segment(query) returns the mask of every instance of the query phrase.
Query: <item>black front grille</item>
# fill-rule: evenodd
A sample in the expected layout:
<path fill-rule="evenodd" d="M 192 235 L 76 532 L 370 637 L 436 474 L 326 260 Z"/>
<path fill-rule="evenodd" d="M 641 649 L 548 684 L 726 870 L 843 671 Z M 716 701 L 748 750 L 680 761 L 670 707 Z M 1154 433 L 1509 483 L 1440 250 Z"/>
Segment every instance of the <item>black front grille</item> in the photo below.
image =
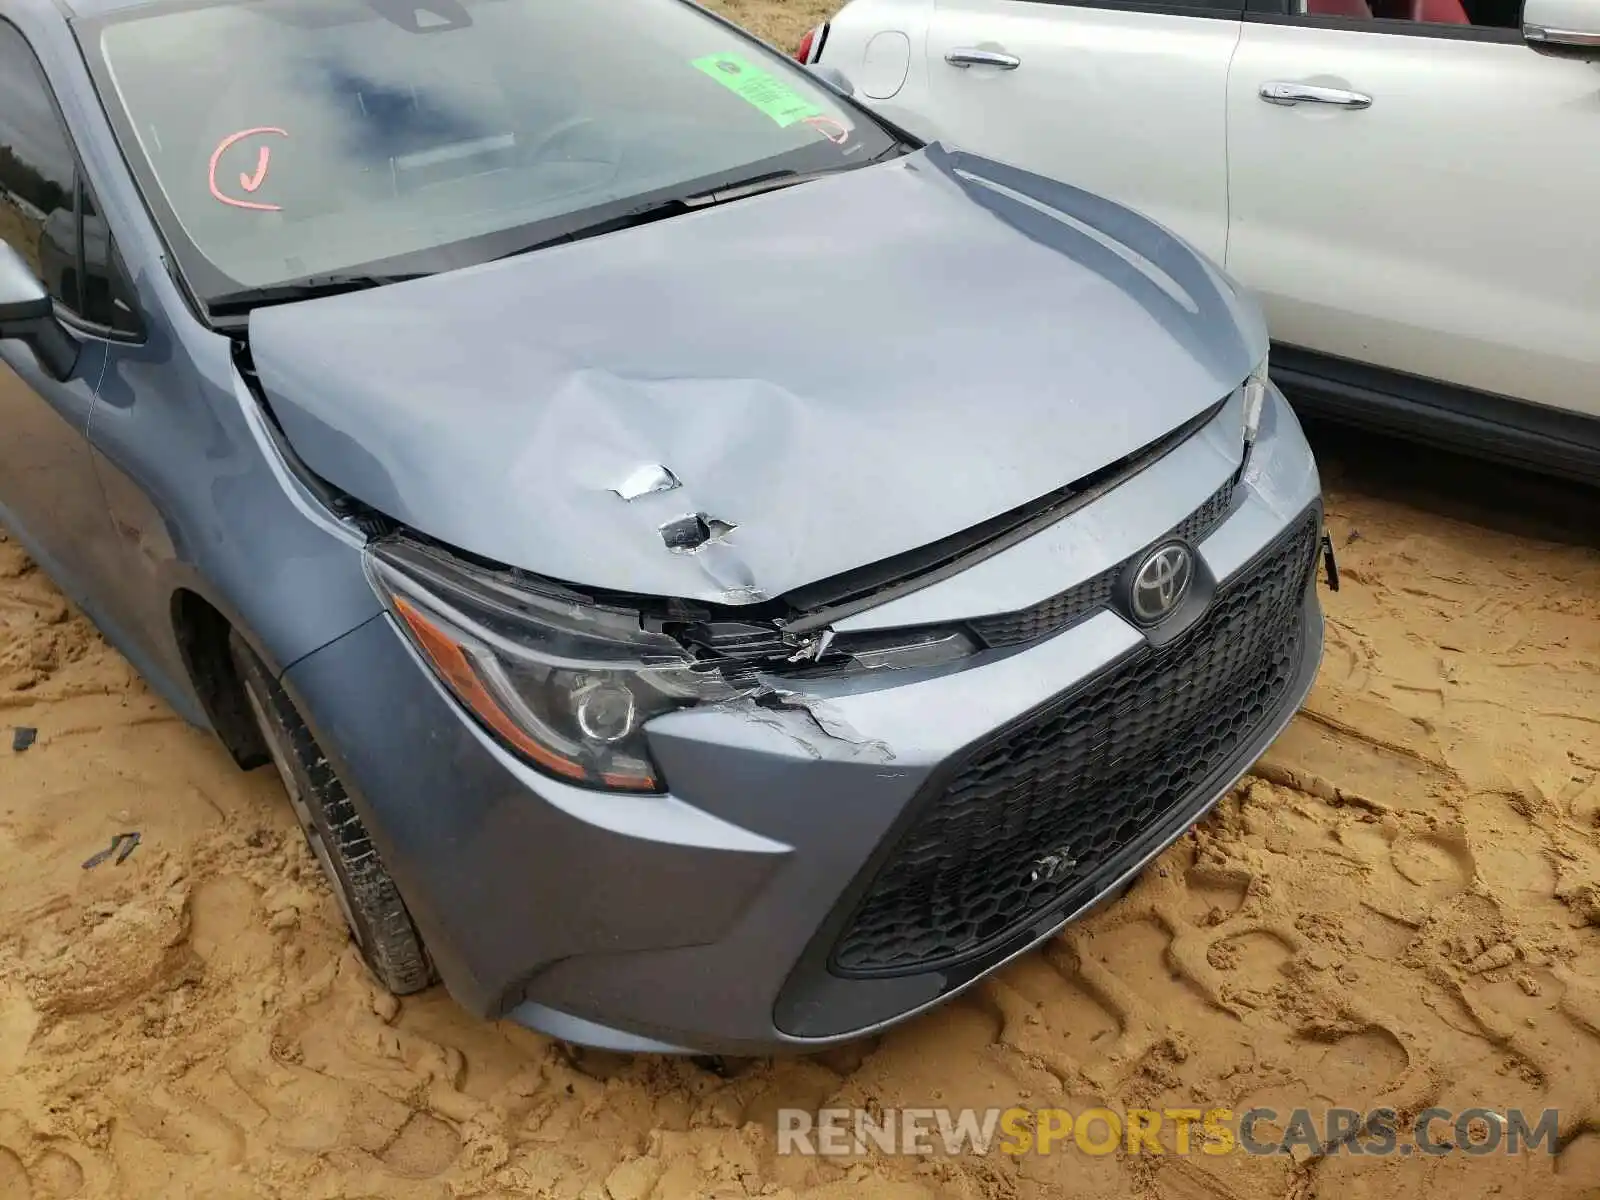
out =
<path fill-rule="evenodd" d="M 1161 650 L 1142 649 L 1090 685 L 1055 702 L 1017 727 L 968 754 L 919 801 L 920 812 L 874 879 L 832 951 L 835 972 L 863 977 L 954 966 L 979 956 L 1051 907 L 1064 912 L 1091 901 L 1127 864 L 1118 857 L 1144 833 L 1196 799 L 1192 793 L 1233 757 L 1280 708 L 1300 665 L 1302 598 L 1314 565 L 1320 524 L 1312 515 L 1219 592 L 1205 618 Z M 1038 865 L 1054 853 L 1055 870 Z"/>
<path fill-rule="evenodd" d="M 1110 604 L 1119 577 L 1127 565 L 1127 560 L 1028 609 L 972 620 L 968 625 L 990 649 L 1020 644 L 1060 632 Z M 1231 505 L 1238 477 L 1233 477 L 1167 535 L 1195 544 L 1221 520 Z"/>
<path fill-rule="evenodd" d="M 969 625 L 987 647 L 996 648 L 1020 644 L 1062 631 L 1095 612 L 1109 605 L 1113 597 L 1118 576 L 1124 567 L 1119 565 L 1026 610 L 973 620 Z"/>
<path fill-rule="evenodd" d="M 1199 542 L 1223 517 L 1231 506 L 1239 475 L 1236 474 L 1173 530 L 1173 535 L 1194 544 Z"/>

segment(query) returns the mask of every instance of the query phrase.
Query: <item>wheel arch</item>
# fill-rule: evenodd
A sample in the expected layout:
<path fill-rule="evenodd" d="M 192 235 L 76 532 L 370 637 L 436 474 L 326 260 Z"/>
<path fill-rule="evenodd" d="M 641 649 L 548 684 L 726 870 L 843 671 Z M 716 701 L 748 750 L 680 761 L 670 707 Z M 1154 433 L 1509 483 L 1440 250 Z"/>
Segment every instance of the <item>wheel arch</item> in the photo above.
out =
<path fill-rule="evenodd" d="M 251 710 L 227 644 L 234 623 L 206 598 L 187 587 L 175 590 L 170 607 L 175 638 L 190 681 L 219 740 L 241 770 L 252 770 L 272 761 Z"/>

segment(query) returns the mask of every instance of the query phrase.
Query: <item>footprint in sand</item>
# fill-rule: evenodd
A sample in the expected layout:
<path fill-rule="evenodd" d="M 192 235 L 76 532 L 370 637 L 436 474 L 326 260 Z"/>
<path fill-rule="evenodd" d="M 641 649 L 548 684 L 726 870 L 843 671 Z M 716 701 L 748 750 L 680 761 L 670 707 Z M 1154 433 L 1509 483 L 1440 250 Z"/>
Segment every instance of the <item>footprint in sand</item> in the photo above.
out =
<path fill-rule="evenodd" d="M 1385 1029 L 1367 1029 L 1343 1037 L 1325 1047 L 1310 1047 L 1306 1056 L 1307 1074 L 1316 1078 L 1324 1101 L 1331 1105 L 1348 1104 L 1351 1097 L 1373 1100 L 1385 1093 L 1406 1070 L 1409 1064 L 1407 1053 L 1398 1040 Z"/>
<path fill-rule="evenodd" d="M 1044 955 L 1034 955 L 1019 961 L 1003 977 L 1004 984 L 1030 1005 L 1051 1039 L 1071 1054 L 1081 1059 L 1120 1033 L 1121 1022 L 1087 990 L 1076 975 L 1065 975 Z"/>
<path fill-rule="evenodd" d="M 46 1150 L 35 1159 L 31 1170 L 25 1167 L 21 1157 L 8 1148 L 0 1146 L 0 1196 L 7 1200 L 73 1200 L 83 1192 L 84 1176 L 82 1170 L 72 1158 L 56 1150 Z"/>
<path fill-rule="evenodd" d="M 1461 819 L 1470 836 L 1478 879 L 1490 892 L 1508 904 L 1516 906 L 1526 921 L 1536 913 L 1540 920 L 1559 927 L 1566 923 L 1567 915 L 1557 895 L 1560 885 L 1554 853 L 1535 823 L 1516 808 L 1512 799 L 1495 793 L 1476 793 L 1462 802 Z"/>
<path fill-rule="evenodd" d="M 1474 848 L 1460 831 L 1413 833 L 1406 831 L 1407 818 L 1391 816 L 1380 821 L 1347 819 L 1334 830 L 1339 853 L 1366 866 L 1367 872 L 1362 904 L 1372 911 L 1395 920 L 1408 929 L 1420 924 L 1429 910 L 1466 890 L 1479 873 Z"/>
<path fill-rule="evenodd" d="M 35 1163 L 31 1172 L 34 1181 L 36 1200 L 68 1200 L 81 1194 L 84 1186 L 84 1174 L 77 1162 L 66 1154 L 55 1150 L 46 1150 Z"/>
<path fill-rule="evenodd" d="M 1378 863 L 1388 859 L 1393 845 L 1398 836 L 1397 831 L 1389 825 L 1375 821 L 1346 819 L 1335 830 L 1334 837 L 1338 844 L 1357 860 L 1367 863 Z"/>
<path fill-rule="evenodd" d="M 378 1156 L 387 1168 L 400 1175 L 412 1178 L 430 1178 L 442 1173 L 456 1161 L 461 1149 L 460 1137 L 447 1124 L 428 1114 L 419 1112 L 413 1114 L 393 1141 Z"/>
<path fill-rule="evenodd" d="M 1399 1041 L 1383 1029 L 1364 1029 L 1328 1043 L 1296 1039 L 1290 1052 L 1292 1067 L 1275 1080 L 1238 1098 L 1233 1106 L 1238 1113 L 1259 1107 L 1286 1114 L 1298 1108 L 1338 1107 L 1364 1110 L 1376 1106 L 1405 1075 L 1410 1061 Z M 1268 1139 L 1282 1134 L 1281 1122 L 1262 1121 L 1259 1132 Z"/>
<path fill-rule="evenodd" d="M 1283 966 L 1292 958 L 1293 950 L 1280 937 L 1269 931 L 1252 931 L 1212 943 L 1207 956 L 1212 966 L 1236 972 L 1260 988 L 1268 989 L 1281 977 Z"/>
<path fill-rule="evenodd" d="M 1242 907 L 1247 895 L 1250 877 L 1245 871 L 1239 871 L 1237 879 L 1225 879 L 1191 870 L 1184 889 L 1183 911 L 1194 925 L 1217 924 L 1237 914 Z"/>
<path fill-rule="evenodd" d="M 190 903 L 190 944 L 197 955 L 211 970 L 253 972 L 274 961 L 277 942 L 265 926 L 265 916 L 259 912 L 260 896 L 256 888 L 246 879 L 232 874 L 201 881 L 194 889 Z"/>
<path fill-rule="evenodd" d="M 143 1097 L 127 1101 L 123 1109 L 132 1128 L 170 1153 L 188 1158 L 202 1157 L 221 1167 L 233 1166 L 244 1160 L 245 1136 L 236 1124 L 192 1097 L 179 1095 L 164 1087 L 158 1087 Z"/>
<path fill-rule="evenodd" d="M 10 1200 L 32 1200 L 33 1192 L 30 1176 L 19 1157 L 12 1151 L 4 1147 L 0 1147 L 0 1195 Z"/>
<path fill-rule="evenodd" d="M 1429 834 L 1418 837 L 1409 837 L 1398 839 L 1390 849 L 1390 861 L 1396 872 L 1409 883 L 1425 890 L 1434 898 L 1442 898 L 1460 891 L 1467 886 L 1475 873 L 1471 852 L 1464 839 L 1458 836 Z"/>

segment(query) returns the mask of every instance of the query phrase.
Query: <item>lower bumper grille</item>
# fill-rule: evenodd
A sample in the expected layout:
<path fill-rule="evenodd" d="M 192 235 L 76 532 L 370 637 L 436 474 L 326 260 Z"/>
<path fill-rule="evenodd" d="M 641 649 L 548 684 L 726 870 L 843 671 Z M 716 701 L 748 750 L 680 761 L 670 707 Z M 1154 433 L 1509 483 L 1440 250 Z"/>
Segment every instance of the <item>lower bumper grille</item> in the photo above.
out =
<path fill-rule="evenodd" d="M 1296 674 L 1301 649 L 1303 596 L 1315 564 L 1320 521 L 1315 514 L 1293 529 L 1218 593 L 1206 617 L 1161 650 L 1142 650 L 1085 688 L 1067 695 L 973 752 L 936 780 L 917 802 L 921 810 L 877 874 L 833 950 L 831 968 L 845 976 L 894 975 L 954 966 L 978 957 L 1052 906 L 1067 911 L 1093 899 L 1122 867 L 1118 855 L 1151 827 L 1196 798 L 1191 794 L 1280 710 Z"/>

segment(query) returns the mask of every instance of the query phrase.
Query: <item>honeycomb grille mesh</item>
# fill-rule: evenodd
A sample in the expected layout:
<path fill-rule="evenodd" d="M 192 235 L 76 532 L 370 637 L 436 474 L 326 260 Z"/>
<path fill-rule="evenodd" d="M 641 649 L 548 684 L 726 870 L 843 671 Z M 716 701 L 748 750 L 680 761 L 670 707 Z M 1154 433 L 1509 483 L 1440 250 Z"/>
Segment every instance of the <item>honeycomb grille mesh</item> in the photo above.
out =
<path fill-rule="evenodd" d="M 1218 593 L 1206 617 L 1160 650 L 1144 649 L 1084 689 L 1058 700 L 966 759 L 921 803 L 921 812 L 874 879 L 834 948 L 831 967 L 845 975 L 897 974 L 960 964 L 985 953 L 1050 908 L 1064 912 L 1094 898 L 1126 864 L 1118 856 L 1146 831 L 1197 799 L 1192 793 L 1225 764 L 1279 711 L 1297 673 L 1303 635 L 1302 598 L 1315 562 L 1320 522 L 1312 515 Z M 1054 870 L 1039 869 L 1041 858 L 1059 853 Z"/>
<path fill-rule="evenodd" d="M 1024 643 L 1060 632 L 1109 604 L 1112 599 L 1117 579 L 1127 565 L 1123 562 L 1028 609 L 982 618 L 969 622 L 970 629 L 991 649 Z M 1236 480 L 1231 479 L 1167 535 L 1196 544 L 1225 515 L 1232 501 Z"/>

